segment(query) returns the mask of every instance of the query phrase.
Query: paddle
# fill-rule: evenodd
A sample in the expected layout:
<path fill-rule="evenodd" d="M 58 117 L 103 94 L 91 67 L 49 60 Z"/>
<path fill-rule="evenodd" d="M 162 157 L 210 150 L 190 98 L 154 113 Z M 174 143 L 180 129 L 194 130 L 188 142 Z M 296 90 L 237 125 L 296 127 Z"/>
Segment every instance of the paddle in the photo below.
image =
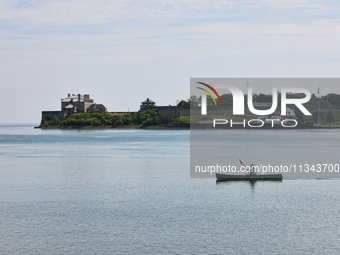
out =
<path fill-rule="evenodd" d="M 247 171 L 249 172 L 251 170 L 247 170 L 247 168 L 239 158 L 240 163 L 244 166 Z"/>

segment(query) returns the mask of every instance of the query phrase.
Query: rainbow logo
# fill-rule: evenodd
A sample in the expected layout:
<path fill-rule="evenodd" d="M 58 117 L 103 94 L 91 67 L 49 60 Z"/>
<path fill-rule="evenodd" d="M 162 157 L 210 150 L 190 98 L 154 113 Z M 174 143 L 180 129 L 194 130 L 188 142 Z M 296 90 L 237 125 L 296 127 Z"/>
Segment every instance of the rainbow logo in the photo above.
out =
<path fill-rule="evenodd" d="M 222 106 L 223 106 L 222 103 L 221 99 L 219 95 L 215 89 L 211 86 L 207 84 L 200 82 L 196 82 L 198 83 L 205 86 L 214 92 L 217 97 L 218 98 L 221 105 Z M 203 88 L 199 87 L 197 87 L 197 88 L 202 90 L 206 92 L 206 93 L 210 95 L 214 102 L 217 107 L 216 99 L 215 101 L 215 99 L 211 93 L 211 92 Z"/>

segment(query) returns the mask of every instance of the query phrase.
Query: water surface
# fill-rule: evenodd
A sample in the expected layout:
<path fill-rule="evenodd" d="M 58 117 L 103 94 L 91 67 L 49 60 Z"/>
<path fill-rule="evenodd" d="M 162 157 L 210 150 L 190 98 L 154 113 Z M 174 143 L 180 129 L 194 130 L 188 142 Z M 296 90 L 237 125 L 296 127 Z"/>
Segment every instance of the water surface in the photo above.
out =
<path fill-rule="evenodd" d="M 340 254 L 340 223 L 339 219 L 340 205 L 340 182 L 336 180 L 284 180 L 280 182 L 248 182 L 217 183 L 212 179 L 190 179 L 189 131 L 153 130 L 34 130 L 32 126 L 2 126 L 0 133 L 0 254 L 157 254 L 161 253 L 180 254 L 251 254 Z"/>

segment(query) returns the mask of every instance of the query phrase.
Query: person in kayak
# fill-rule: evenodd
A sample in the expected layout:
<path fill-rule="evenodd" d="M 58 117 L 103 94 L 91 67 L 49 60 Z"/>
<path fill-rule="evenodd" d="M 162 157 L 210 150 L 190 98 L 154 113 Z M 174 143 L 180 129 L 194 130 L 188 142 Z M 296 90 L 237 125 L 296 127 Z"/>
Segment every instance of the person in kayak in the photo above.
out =
<path fill-rule="evenodd" d="M 251 164 L 250 168 L 249 175 L 256 175 L 255 167 L 254 164 Z"/>

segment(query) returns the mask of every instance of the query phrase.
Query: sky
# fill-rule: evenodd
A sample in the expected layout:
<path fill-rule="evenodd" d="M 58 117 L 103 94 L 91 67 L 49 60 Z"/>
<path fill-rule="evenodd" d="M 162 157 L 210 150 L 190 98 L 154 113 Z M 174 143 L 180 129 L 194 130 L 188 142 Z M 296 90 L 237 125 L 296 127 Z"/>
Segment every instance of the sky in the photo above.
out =
<path fill-rule="evenodd" d="M 0 123 L 40 123 L 41 111 L 61 110 L 61 100 L 69 94 L 90 94 L 96 103 L 104 104 L 109 111 L 138 111 L 141 102 L 148 98 L 152 99 L 158 105 L 175 105 L 175 101 L 190 98 L 190 78 L 205 77 L 213 78 L 232 77 L 339 77 L 340 65 L 340 1 L 277 0 L 242 0 L 238 1 L 204 0 L 118 0 L 114 1 L 100 0 L 34 0 L 28 1 L 0 0 L 0 99 L 1 114 Z M 324 95 L 331 92 L 340 93 L 340 86 L 321 86 L 320 92 Z"/>

